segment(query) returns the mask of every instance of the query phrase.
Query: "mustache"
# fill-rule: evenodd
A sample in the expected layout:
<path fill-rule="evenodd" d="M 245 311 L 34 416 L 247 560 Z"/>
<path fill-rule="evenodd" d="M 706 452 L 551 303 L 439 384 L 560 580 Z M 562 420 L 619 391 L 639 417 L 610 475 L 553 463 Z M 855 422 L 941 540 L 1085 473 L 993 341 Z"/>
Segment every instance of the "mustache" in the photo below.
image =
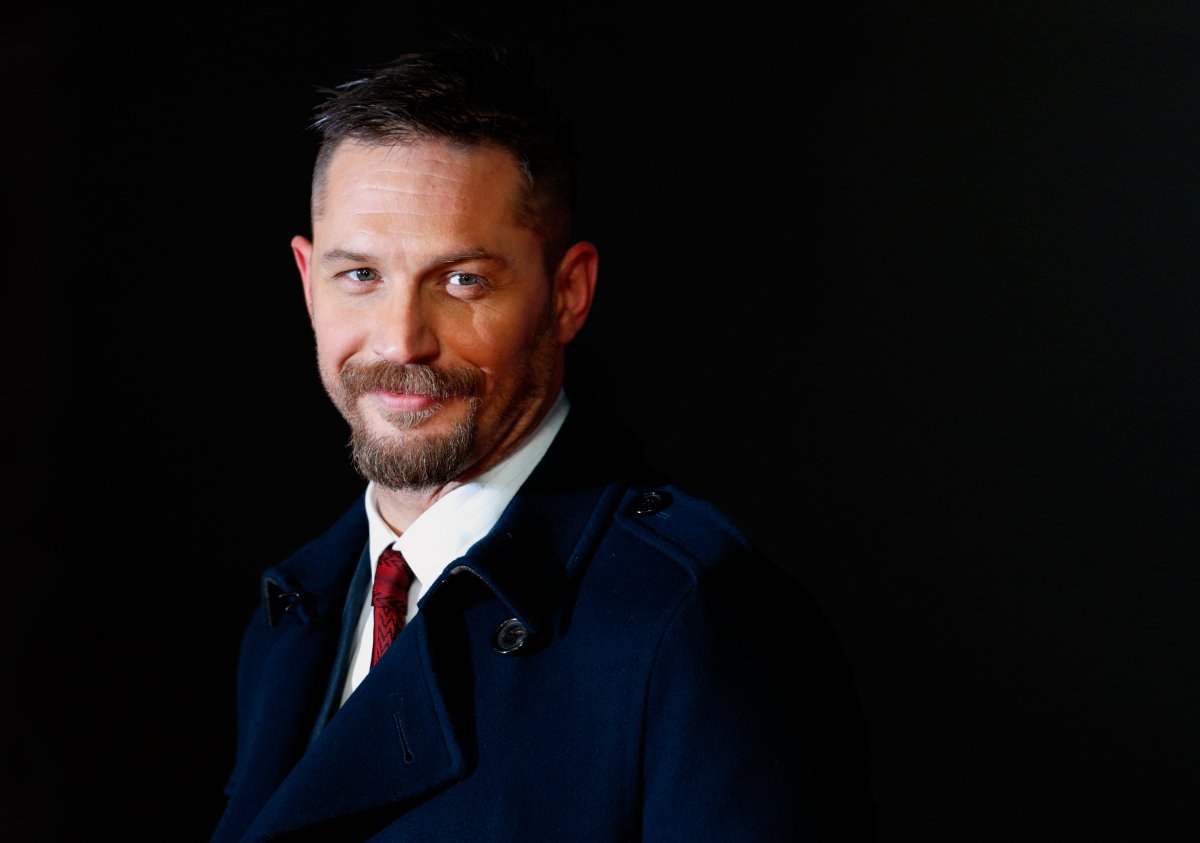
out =
<path fill-rule="evenodd" d="M 378 391 L 423 395 L 438 399 L 457 397 L 472 398 L 481 393 L 483 376 L 478 370 L 462 367 L 444 370 L 423 364 L 396 365 L 382 361 L 368 364 L 358 364 L 348 363 L 339 373 L 339 380 L 349 397 L 356 398 L 366 393 Z"/>

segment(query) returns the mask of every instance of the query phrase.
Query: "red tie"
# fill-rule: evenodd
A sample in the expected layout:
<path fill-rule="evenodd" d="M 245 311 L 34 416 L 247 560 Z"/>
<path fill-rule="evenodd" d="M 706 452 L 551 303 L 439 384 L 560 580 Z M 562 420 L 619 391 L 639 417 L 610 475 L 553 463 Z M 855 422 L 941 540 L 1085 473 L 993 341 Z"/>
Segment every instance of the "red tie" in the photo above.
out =
<path fill-rule="evenodd" d="M 378 561 L 372 589 L 372 604 L 374 608 L 374 633 L 371 666 L 373 667 L 402 629 L 406 621 L 409 588 L 413 577 L 412 571 L 400 552 L 390 546 L 382 552 Z"/>

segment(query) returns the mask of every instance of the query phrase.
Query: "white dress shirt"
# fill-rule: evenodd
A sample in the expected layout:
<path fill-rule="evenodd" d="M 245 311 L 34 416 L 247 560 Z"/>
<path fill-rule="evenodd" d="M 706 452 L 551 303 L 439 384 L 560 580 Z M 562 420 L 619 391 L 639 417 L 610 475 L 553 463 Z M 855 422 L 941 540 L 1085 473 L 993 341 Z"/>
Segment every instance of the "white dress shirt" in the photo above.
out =
<path fill-rule="evenodd" d="M 475 479 L 449 492 L 418 517 L 402 535 L 397 536 L 380 515 L 376 506 L 374 481 L 368 484 L 365 500 L 369 529 L 369 546 L 372 581 L 379 554 L 394 542 L 414 573 L 409 595 L 407 619 L 411 620 L 418 611 L 417 605 L 428 585 L 434 582 L 444 569 L 490 531 L 518 489 L 541 460 L 565 419 L 569 406 L 565 393 L 560 391 L 555 403 L 542 422 L 510 456 Z M 369 672 L 373 638 L 373 609 L 368 585 L 360 615 L 341 701 L 345 701 Z"/>

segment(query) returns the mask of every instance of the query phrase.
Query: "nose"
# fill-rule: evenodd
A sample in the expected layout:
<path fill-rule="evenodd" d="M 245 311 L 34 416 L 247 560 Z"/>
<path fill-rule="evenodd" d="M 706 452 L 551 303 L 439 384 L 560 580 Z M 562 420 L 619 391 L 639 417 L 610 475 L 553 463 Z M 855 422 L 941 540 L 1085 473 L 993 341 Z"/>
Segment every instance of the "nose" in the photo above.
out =
<path fill-rule="evenodd" d="M 428 304 L 423 301 L 420 290 L 397 286 L 387 291 L 374 308 L 370 346 L 376 355 L 397 365 L 428 362 L 437 356 L 439 349 L 437 336 Z"/>

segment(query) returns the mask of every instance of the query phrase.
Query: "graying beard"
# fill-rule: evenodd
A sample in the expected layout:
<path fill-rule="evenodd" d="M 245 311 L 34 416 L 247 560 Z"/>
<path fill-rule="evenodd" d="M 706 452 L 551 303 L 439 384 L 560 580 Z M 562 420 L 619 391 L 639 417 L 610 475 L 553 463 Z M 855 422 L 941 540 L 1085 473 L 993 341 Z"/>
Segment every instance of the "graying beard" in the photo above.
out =
<path fill-rule="evenodd" d="M 350 438 L 355 468 L 361 476 L 387 488 L 399 491 L 415 491 L 438 487 L 456 478 L 465 468 L 474 439 L 471 424 L 458 422 L 450 434 L 430 440 L 414 441 L 398 446 L 355 431 Z M 414 421 L 404 429 L 413 427 L 420 422 Z M 415 418 L 422 413 L 404 414 Z"/>

